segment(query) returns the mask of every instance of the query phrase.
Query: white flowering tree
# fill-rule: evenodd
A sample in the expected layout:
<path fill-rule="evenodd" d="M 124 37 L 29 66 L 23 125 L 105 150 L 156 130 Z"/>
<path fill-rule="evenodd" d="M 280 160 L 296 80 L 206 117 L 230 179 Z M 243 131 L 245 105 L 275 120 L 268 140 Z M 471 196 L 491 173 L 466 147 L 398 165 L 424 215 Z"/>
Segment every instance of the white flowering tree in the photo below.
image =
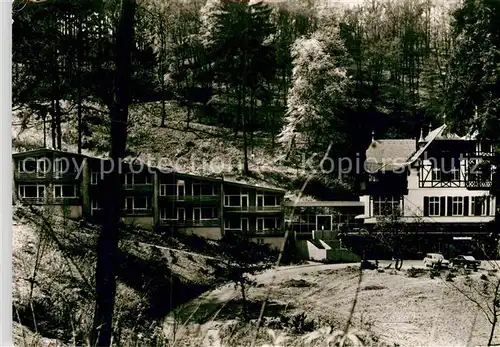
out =
<path fill-rule="evenodd" d="M 339 140 L 341 136 L 338 127 L 331 127 L 343 117 L 339 111 L 342 105 L 349 80 L 343 66 L 344 48 L 339 36 L 337 25 L 328 22 L 326 26 L 321 27 L 320 19 L 320 29 L 308 37 L 303 37 L 296 40 L 292 46 L 291 52 L 293 57 L 292 86 L 289 92 L 287 110 L 285 118 L 285 123 L 279 138 L 280 143 L 291 150 L 292 146 L 312 148 L 326 141 Z"/>

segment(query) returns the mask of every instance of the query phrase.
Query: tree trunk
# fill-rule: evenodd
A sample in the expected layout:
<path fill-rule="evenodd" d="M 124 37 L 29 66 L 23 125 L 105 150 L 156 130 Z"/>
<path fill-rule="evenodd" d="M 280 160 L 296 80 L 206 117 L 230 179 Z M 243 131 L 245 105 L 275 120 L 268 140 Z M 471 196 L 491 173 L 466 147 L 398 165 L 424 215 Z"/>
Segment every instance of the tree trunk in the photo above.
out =
<path fill-rule="evenodd" d="M 243 316 L 245 320 L 248 320 L 249 317 L 248 316 L 247 303 L 246 299 L 245 286 L 243 279 L 240 283 L 240 287 L 242 296 L 242 306 Z"/>
<path fill-rule="evenodd" d="M 43 126 L 43 147 L 46 148 L 47 148 L 47 144 L 46 131 L 46 114 L 42 116 Z"/>
<path fill-rule="evenodd" d="M 102 227 L 98 242 L 98 255 L 96 269 L 96 303 L 91 338 L 92 345 L 105 346 L 110 346 L 112 334 L 112 323 L 116 289 L 116 258 L 118 250 L 120 209 L 122 194 L 121 190 L 122 186 L 121 176 L 118 170 L 114 170 L 106 176 L 104 185 L 105 189 L 104 218 Z M 112 162 L 116 165 L 125 154 L 127 134 L 128 108 L 130 101 L 131 57 L 134 35 L 134 21 L 136 6 L 135 0 L 121 0 L 122 4 L 116 39 L 116 64 L 115 87 L 115 99 L 110 109 L 111 127 L 111 148 L 110 155 Z"/>
<path fill-rule="evenodd" d="M 162 110 L 161 123 L 160 127 L 165 127 L 166 113 L 166 107 L 165 103 L 164 96 L 162 95 Z M 162 94 L 163 94 L 164 90 L 163 85 L 162 88 Z"/>
<path fill-rule="evenodd" d="M 51 121 L 51 132 L 52 148 L 55 149 L 57 148 L 56 141 L 56 119 L 55 112 L 56 114 L 55 105 L 55 100 L 52 100 L 52 104 Z"/>
<path fill-rule="evenodd" d="M 78 92 L 79 95 L 78 100 L 77 110 L 78 126 L 77 124 L 78 130 L 78 139 L 77 150 L 78 154 L 82 154 L 82 103 L 80 95 L 80 90 Z M 79 86 L 78 89 L 80 89 L 81 88 Z"/>
<path fill-rule="evenodd" d="M 497 305 L 500 286 L 500 281 L 497 277 L 497 282 L 495 288 L 492 307 L 493 311 L 493 320 L 491 324 L 491 327 L 490 334 L 488 342 L 488 346 L 491 346 L 492 344 L 496 328 L 496 325 L 498 321 L 498 316 Z"/>
<path fill-rule="evenodd" d="M 55 110 L 57 131 L 57 149 L 60 150 L 62 149 L 62 140 L 61 121 L 60 103 L 59 99 L 55 100 Z"/>

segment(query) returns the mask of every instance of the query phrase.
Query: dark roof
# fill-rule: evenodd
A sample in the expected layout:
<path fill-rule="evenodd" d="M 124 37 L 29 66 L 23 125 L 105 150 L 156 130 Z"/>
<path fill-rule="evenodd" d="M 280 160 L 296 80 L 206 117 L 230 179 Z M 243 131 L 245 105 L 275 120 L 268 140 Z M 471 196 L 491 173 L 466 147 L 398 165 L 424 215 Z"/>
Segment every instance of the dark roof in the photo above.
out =
<path fill-rule="evenodd" d="M 224 182 L 228 184 L 233 185 L 255 189 L 283 194 L 285 193 L 285 190 L 277 188 L 265 187 L 246 183 L 238 182 L 218 177 L 203 176 L 179 172 L 172 169 L 167 170 L 164 168 L 160 168 L 152 166 L 151 165 L 151 169 L 161 173 L 168 174 L 172 174 L 177 175 L 183 177 L 188 177 L 206 181 L 219 182 L 221 183 Z M 48 148 L 40 148 L 22 152 L 13 153 L 11 157 L 25 157 L 29 155 L 34 155 L 50 153 L 57 153 L 63 155 L 80 156 L 78 157 L 87 158 L 91 160 L 109 160 L 109 158 L 102 158 L 79 154 L 72 152 L 62 151 L 54 149 Z M 126 162 L 134 165 L 133 160 Z M 148 167 L 145 164 L 144 167 Z"/>
<path fill-rule="evenodd" d="M 381 170 L 392 170 L 403 166 L 408 159 L 416 150 L 416 140 L 406 140 L 376 140 L 372 142 L 366 152 L 366 156 L 365 169 L 370 172 L 373 172 Z"/>

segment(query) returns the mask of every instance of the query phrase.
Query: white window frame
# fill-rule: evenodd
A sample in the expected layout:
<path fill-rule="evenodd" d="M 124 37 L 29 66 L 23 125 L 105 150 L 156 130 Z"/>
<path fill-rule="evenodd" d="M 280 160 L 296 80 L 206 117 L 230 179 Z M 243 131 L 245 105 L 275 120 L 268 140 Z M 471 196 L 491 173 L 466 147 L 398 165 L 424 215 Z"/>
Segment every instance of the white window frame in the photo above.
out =
<path fill-rule="evenodd" d="M 451 169 L 452 181 L 460 181 L 461 177 L 461 171 L 460 166 L 456 167 Z"/>
<path fill-rule="evenodd" d="M 250 207 L 249 206 L 250 201 L 249 198 L 249 194 L 240 194 L 240 207 L 243 207 L 243 199 L 245 196 L 247 201 L 246 208 Z"/>
<path fill-rule="evenodd" d="M 176 195 L 179 199 L 179 197 L 183 197 L 183 199 L 186 195 L 186 188 L 185 181 L 183 180 L 177 180 L 176 185 Z M 184 190 L 184 194 L 182 195 L 179 194 L 179 188 L 182 186 Z"/>
<path fill-rule="evenodd" d="M 125 210 L 129 210 L 142 211 L 147 210 L 151 208 L 149 200 L 147 197 L 138 197 L 129 196 L 125 197 Z M 135 199 L 137 198 L 145 198 L 146 203 L 146 207 L 144 208 L 136 208 L 135 205 Z M 128 199 L 131 199 L 132 201 L 132 206 L 128 206 Z"/>
<path fill-rule="evenodd" d="M 46 197 L 46 189 L 45 185 L 39 184 L 24 184 L 18 186 L 18 196 L 23 199 L 42 199 Z M 36 192 L 37 192 L 37 196 L 35 197 L 29 197 L 23 196 L 26 194 L 22 194 L 21 191 L 22 189 L 24 193 L 24 188 L 27 187 L 34 187 L 32 186 L 37 187 Z M 44 196 L 40 196 L 40 187 L 42 187 L 43 195 Z"/>
<path fill-rule="evenodd" d="M 62 158 L 55 158 L 54 161 L 54 165 L 53 169 L 54 177 L 57 178 L 62 177 L 62 169 L 61 165 L 62 161 Z"/>
<path fill-rule="evenodd" d="M 137 173 L 132 172 L 129 172 L 125 173 L 125 185 L 135 185 L 135 175 L 136 177 Z M 140 184 L 150 184 L 149 177 L 150 177 L 149 175 L 145 175 L 145 182 L 143 183 L 137 183 Z M 129 183 L 129 179 L 130 177 L 130 181 Z"/>
<path fill-rule="evenodd" d="M 17 163 L 18 163 L 18 172 L 21 173 L 26 173 L 30 174 L 38 172 L 37 171 L 37 160 L 33 158 L 26 158 L 22 159 L 19 159 Z M 30 161 L 34 163 L 35 163 L 35 169 L 26 171 L 22 170 L 22 169 L 26 168 L 26 163 L 28 159 L 32 159 Z"/>
<path fill-rule="evenodd" d="M 167 196 L 167 184 L 160 184 L 159 187 L 159 196 Z"/>
<path fill-rule="evenodd" d="M 215 185 L 210 183 L 206 183 L 194 182 L 191 185 L 192 189 L 191 194 L 193 196 L 212 196 L 216 195 L 215 192 Z M 202 194 L 202 189 L 201 187 L 206 184 L 211 184 L 212 189 L 212 193 L 208 195 L 206 195 Z M 194 195 L 194 187 L 196 186 L 200 186 L 200 195 Z"/>
<path fill-rule="evenodd" d="M 247 217 L 240 217 L 241 221 L 240 220 L 241 225 L 241 229 L 239 230 L 243 230 L 243 225 L 244 225 L 243 221 L 246 220 L 246 230 L 247 232 L 250 231 L 250 227 L 249 218 Z"/>
<path fill-rule="evenodd" d="M 162 207 L 161 209 L 160 207 L 160 220 L 176 220 L 179 218 L 175 217 L 171 218 L 162 218 L 165 217 L 166 215 L 167 208 L 166 207 Z M 176 212 L 177 214 L 177 211 Z M 163 217 L 162 216 L 163 214 Z"/>
<path fill-rule="evenodd" d="M 48 161 L 46 158 L 40 158 L 42 159 L 37 159 L 37 163 L 36 166 L 37 170 L 37 174 L 40 178 L 41 177 L 45 176 L 48 171 Z M 41 170 L 41 163 L 43 163 L 47 166 L 44 167 L 44 170 Z"/>
<path fill-rule="evenodd" d="M 434 217 L 440 216 L 441 206 L 441 204 L 440 197 L 435 196 L 431 196 L 430 198 L 429 196 L 429 207 L 428 205 L 429 212 L 429 216 Z M 436 208 L 437 205 L 437 213 L 433 213 L 433 208 Z"/>
<path fill-rule="evenodd" d="M 265 227 L 264 218 L 259 217 L 259 218 L 256 219 L 256 233 L 260 234 L 264 233 L 265 229 L 266 231 Z M 262 223 L 262 229 L 259 229 L 259 221 L 263 222 Z"/>
<path fill-rule="evenodd" d="M 180 210 L 183 210 L 184 211 L 183 215 L 184 213 L 184 222 L 186 219 L 186 215 L 185 208 L 183 207 L 178 207 L 176 210 L 176 216 L 178 221 L 180 220 L 179 218 L 179 214 Z"/>
<path fill-rule="evenodd" d="M 452 216 L 463 216 L 464 214 L 464 197 L 460 196 L 455 196 L 453 197 L 452 198 Z M 457 211 L 455 214 L 455 205 L 457 208 L 456 207 Z M 460 213 L 457 212 L 461 211 L 460 212 Z"/>
<path fill-rule="evenodd" d="M 202 208 L 198 207 L 194 207 L 192 211 L 192 217 L 193 221 L 199 221 L 203 220 L 202 217 Z M 201 218 L 197 219 L 199 220 L 195 219 L 195 211 L 199 211 L 199 217 Z"/>
<path fill-rule="evenodd" d="M 396 200 L 393 198 L 398 196 L 390 196 L 391 200 L 384 198 L 383 200 L 382 197 L 378 196 L 377 199 L 373 198 L 373 208 L 372 206 L 373 212 L 373 216 L 384 216 L 384 214 L 377 214 L 376 208 L 376 204 L 382 205 L 382 204 L 386 203 L 390 203 L 394 206 L 397 202 L 397 206 L 399 209 L 401 213 L 402 211 L 402 202 L 401 198 L 400 198 Z"/>
<path fill-rule="evenodd" d="M 76 198 L 78 197 L 77 192 L 77 185 L 73 185 L 55 184 L 57 185 L 53 185 L 53 194 L 54 198 L 60 199 L 69 198 Z M 71 196 L 64 196 L 62 195 L 63 191 L 63 186 L 73 186 L 73 195 Z M 56 188 L 60 188 L 61 192 L 61 196 L 56 196 Z"/>
<path fill-rule="evenodd" d="M 99 180 L 99 172 L 91 172 L 91 185 L 97 185 Z"/>
<path fill-rule="evenodd" d="M 482 199 L 481 209 L 481 213 L 480 216 L 487 216 L 489 215 L 489 211 L 487 211 L 488 206 L 487 199 L 489 199 L 489 196 L 472 196 L 470 199 L 470 209 L 469 209 L 472 216 L 476 215 L 475 214 L 475 209 L 476 199 L 478 198 Z M 490 200 L 490 204 L 491 206 L 491 202 Z"/>
<path fill-rule="evenodd" d="M 224 206 L 227 207 L 242 207 L 242 200 L 241 196 L 243 195 L 232 194 L 234 195 L 224 195 Z M 240 200 L 240 204 L 238 205 L 230 205 L 230 198 L 235 196 L 239 196 L 240 197 L 239 202 Z M 247 195 L 248 197 L 248 194 Z"/>
<path fill-rule="evenodd" d="M 92 200 L 91 201 L 91 211 L 97 210 L 101 210 L 101 207 L 99 205 L 99 201 L 94 199 Z"/>

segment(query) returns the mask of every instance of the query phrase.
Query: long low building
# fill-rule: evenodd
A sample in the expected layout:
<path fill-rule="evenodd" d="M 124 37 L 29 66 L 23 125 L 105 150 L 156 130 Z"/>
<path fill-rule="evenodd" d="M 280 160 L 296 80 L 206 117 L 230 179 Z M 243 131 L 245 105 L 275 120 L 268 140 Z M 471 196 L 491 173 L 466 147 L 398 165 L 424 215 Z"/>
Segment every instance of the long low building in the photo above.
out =
<path fill-rule="evenodd" d="M 282 204 L 285 192 L 284 190 L 240 183 L 226 180 L 222 177 L 214 178 L 168 171 L 142 165 L 127 164 L 122 166 L 123 191 L 122 216 L 125 223 L 139 225 L 144 228 L 193 234 L 215 240 L 219 239 L 227 232 L 248 232 L 255 241 L 261 243 L 268 243 L 275 247 L 281 247 L 284 234 L 284 222 Z M 68 152 L 42 148 L 13 154 L 14 180 L 15 187 L 13 199 L 36 205 L 50 205 L 69 218 L 78 219 L 83 218 L 99 222 L 102 213 L 103 199 L 103 179 L 111 164 L 110 160 Z"/>

